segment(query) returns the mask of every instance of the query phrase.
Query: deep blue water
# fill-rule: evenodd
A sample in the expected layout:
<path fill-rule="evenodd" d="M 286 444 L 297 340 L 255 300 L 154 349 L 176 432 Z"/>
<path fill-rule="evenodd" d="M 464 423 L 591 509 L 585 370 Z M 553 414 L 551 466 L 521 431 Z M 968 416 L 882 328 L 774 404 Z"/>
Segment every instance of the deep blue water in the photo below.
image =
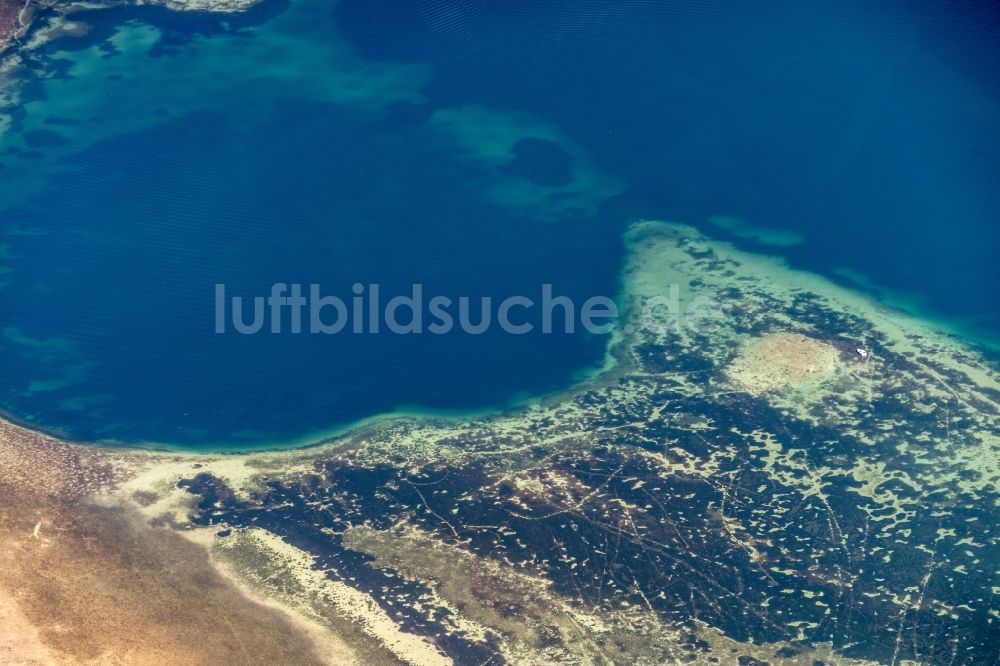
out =
<path fill-rule="evenodd" d="M 579 302 L 594 294 L 616 295 L 621 227 L 601 216 L 572 216 L 557 225 L 489 203 L 482 194 L 482 182 L 491 177 L 460 159 L 426 128 L 424 113 L 358 114 L 334 105 L 268 98 L 267 104 L 232 116 L 206 109 L 100 142 L 66 158 L 44 191 L 4 213 L 7 228 L 33 234 L 11 236 L 10 282 L 0 306 L 8 352 L 0 356 L 4 403 L 9 413 L 84 439 L 142 440 L 180 444 L 254 444 L 289 441 L 401 406 L 453 410 L 498 406 L 526 393 L 543 393 L 569 384 L 577 371 L 602 359 L 605 339 L 579 334 L 507 335 L 495 327 L 480 335 L 353 335 L 349 328 L 332 336 L 287 333 L 246 335 L 214 333 L 214 284 L 225 283 L 230 295 L 267 295 L 273 282 L 320 284 L 323 292 L 350 301 L 352 284 L 379 284 L 383 302 L 421 282 L 426 294 L 500 298 L 521 293 L 536 299 L 543 282 Z"/>
<path fill-rule="evenodd" d="M 941 3 L 918 1 L 709 3 L 564 1 L 522 3 L 347 0 L 337 13 L 347 35 L 372 57 L 426 60 L 436 68 L 430 98 L 438 104 L 471 99 L 483 104 L 528 108 L 558 123 L 594 155 L 602 167 L 623 177 L 652 214 L 697 224 L 712 214 L 734 214 L 756 225 L 793 230 L 806 236 L 805 245 L 780 251 L 798 265 L 823 272 L 840 267 L 854 268 L 881 286 L 926 300 L 930 312 L 961 320 L 994 336 L 1000 329 L 1000 87 L 1000 5 L 980 0 Z"/>
<path fill-rule="evenodd" d="M 457 296 L 537 295 L 542 282 L 576 299 L 617 292 L 623 224 L 638 214 L 705 225 L 707 215 L 725 214 L 804 236 L 802 245 L 777 249 L 798 265 L 823 272 L 846 266 L 881 286 L 921 297 L 931 312 L 1000 333 L 997 302 L 1000 201 L 1000 90 L 991 75 L 998 60 L 991 7 L 874 3 L 739 7 L 666 3 L 456 3 L 347 0 L 337 7 L 306 0 L 288 5 L 274 2 L 240 20 L 255 28 L 233 34 L 211 17 L 132 9 L 92 15 L 95 31 L 67 45 L 77 50 L 99 45 L 108 66 L 107 86 L 149 72 L 148 88 L 126 85 L 77 107 L 58 97 L 92 93 L 55 80 L 28 95 L 41 106 L 14 118 L 21 146 L 0 151 L 1 173 L 36 178 L 41 187 L 9 179 L 0 198 L 5 288 L 0 289 L 0 405 L 13 416 L 81 438 L 205 445 L 291 441 L 401 406 L 455 410 L 491 407 L 567 385 L 576 372 L 601 360 L 606 338 L 582 335 L 419 335 L 220 335 L 213 333 L 213 284 L 225 283 L 231 295 L 265 295 L 273 282 L 322 283 L 325 292 L 348 297 L 352 283 L 380 283 L 385 299 L 421 282 L 429 293 Z M 556 131 L 573 145 L 535 139 L 509 146 L 502 166 L 469 154 L 500 141 L 484 131 L 470 145 L 443 138 L 434 113 L 472 105 L 503 119 L 529 113 L 540 129 L 523 131 L 527 138 Z M 420 65 L 428 71 L 421 98 L 402 92 L 328 95 L 327 89 L 362 90 L 372 63 Z M 162 36 L 147 56 L 107 41 L 128 18 L 159 27 Z M 618 187 L 586 186 L 596 205 L 564 208 L 566 180 L 591 168 L 617 180 Z M 206 71 L 173 80 L 163 64 L 180 60 L 193 35 L 212 35 L 196 47 Z M 362 61 L 344 64 L 315 55 L 339 30 Z M 288 87 L 247 74 L 277 59 L 286 69 L 270 74 Z M 347 86 L 332 78 L 343 66 L 360 73 Z M 243 50 L 255 42 L 277 50 Z M 150 114 L 133 123 L 134 108 Z M 286 28 L 268 27 L 284 15 Z"/>

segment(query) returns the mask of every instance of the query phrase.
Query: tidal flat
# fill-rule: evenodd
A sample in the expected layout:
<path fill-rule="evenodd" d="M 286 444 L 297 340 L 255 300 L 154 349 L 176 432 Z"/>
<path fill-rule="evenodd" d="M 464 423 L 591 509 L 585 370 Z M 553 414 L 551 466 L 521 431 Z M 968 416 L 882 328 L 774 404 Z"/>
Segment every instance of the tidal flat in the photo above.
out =
<path fill-rule="evenodd" d="M 993 171 L 994 99 L 978 77 L 998 68 L 962 18 L 940 10 L 904 16 L 860 5 L 788 13 L 736 8 L 676 14 L 669 3 L 625 3 L 539 16 L 522 3 L 468 3 L 476 12 L 407 12 L 423 3 L 234 0 L 29 3 L 0 9 L 0 118 L 0 406 L 21 420 L 0 421 L 0 664 L 721 664 L 732 665 L 993 664 L 1000 635 L 997 523 L 1000 494 L 1000 368 L 996 348 L 821 277 L 820 272 L 908 305 L 909 288 L 928 312 L 991 326 L 996 201 L 979 183 Z M 610 336 L 440 338 L 437 347 L 380 335 L 378 348 L 331 340 L 212 334 L 212 284 L 250 295 L 262 284 L 387 281 L 404 291 L 415 281 L 467 293 L 525 293 L 557 278 L 578 298 L 616 291 L 627 317 Z M 704 297 L 718 307 L 703 327 L 675 317 Z M 674 293 L 673 312 L 642 306 Z"/>
<path fill-rule="evenodd" d="M 45 663 L 86 663 L 92 661 L 235 663 L 247 654 L 277 663 L 629 663 L 811 664 L 988 663 L 998 642 L 996 588 L 1000 374 L 990 353 L 814 275 L 790 269 L 780 259 L 744 252 L 683 225 L 638 221 L 627 231 L 623 291 L 634 305 L 676 283 L 688 294 L 714 293 L 724 314 L 710 330 L 641 326 L 612 345 L 610 367 L 571 389 L 515 412 L 464 419 L 384 418 L 303 450 L 230 455 L 141 451 L 71 444 L 5 423 L 1 434 L 0 611 L 15 605 L 14 630 L 0 630 L 0 651 Z"/>

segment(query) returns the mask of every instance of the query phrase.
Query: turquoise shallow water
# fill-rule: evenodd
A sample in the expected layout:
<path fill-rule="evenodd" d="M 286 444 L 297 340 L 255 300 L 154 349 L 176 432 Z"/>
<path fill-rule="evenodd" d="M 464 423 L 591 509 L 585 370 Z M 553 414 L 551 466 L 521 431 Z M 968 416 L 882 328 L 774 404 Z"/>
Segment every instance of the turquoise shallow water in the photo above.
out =
<path fill-rule="evenodd" d="M 432 410 L 486 409 L 559 388 L 602 358 L 607 336 L 485 333 L 481 335 L 216 335 L 213 286 L 224 282 L 230 295 L 266 295 L 274 282 L 315 284 L 349 300 L 353 283 L 379 283 L 385 300 L 421 282 L 429 295 L 537 297 L 543 283 L 574 299 L 616 294 L 623 224 L 639 215 L 686 221 L 760 251 L 779 252 L 800 266 L 905 292 L 931 314 L 965 322 L 996 336 L 997 202 L 985 185 L 997 168 L 997 95 L 982 75 L 996 55 L 959 12 L 943 15 L 928 6 L 861 5 L 685 12 L 671 6 L 467 5 L 443 14 L 436 4 L 300 0 L 265 4 L 238 18 L 134 8 L 84 14 L 91 34 L 44 47 L 29 62 L 46 77 L 31 80 L 0 144 L 0 408 L 17 418 L 82 439 L 163 442 L 195 447 L 295 442 L 403 405 Z"/>
<path fill-rule="evenodd" d="M 424 104 L 418 92 L 426 67 L 365 63 L 338 37 L 325 2 L 300 2 L 262 26 L 200 38 L 186 27 L 181 40 L 166 46 L 165 12 L 150 12 L 148 22 L 107 21 L 107 40 L 49 57 L 65 60 L 66 77 L 42 83 L 8 146 L 5 164 L 13 176 L 3 189 L 6 284 L 0 310 L 2 407 L 19 417 L 79 438 L 161 442 L 185 445 L 254 445 L 298 440 L 402 405 L 460 411 L 499 405 L 567 384 L 579 369 L 602 359 L 603 339 L 582 335 L 507 335 L 493 328 L 481 334 L 419 335 L 361 334 L 313 335 L 273 334 L 216 334 L 214 284 L 225 284 L 230 295 L 267 295 L 273 282 L 320 284 L 324 293 L 350 302 L 352 284 L 379 284 L 383 302 L 419 283 L 430 297 L 537 296 L 544 282 L 557 294 L 582 299 L 594 294 L 615 294 L 620 246 L 618 230 L 573 183 L 543 187 L 514 172 L 539 166 L 531 154 L 508 168 L 506 151 L 522 132 L 545 134 L 553 130 L 532 117 L 461 107 L 437 110 Z"/>

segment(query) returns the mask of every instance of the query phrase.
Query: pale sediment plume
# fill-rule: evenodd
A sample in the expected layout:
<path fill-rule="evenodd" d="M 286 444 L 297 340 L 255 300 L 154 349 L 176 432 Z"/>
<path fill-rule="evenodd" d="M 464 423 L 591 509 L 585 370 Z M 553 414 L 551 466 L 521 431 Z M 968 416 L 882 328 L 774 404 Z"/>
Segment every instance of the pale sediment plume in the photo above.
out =
<path fill-rule="evenodd" d="M 137 131 L 206 107 L 209 101 L 233 114 L 240 114 L 246 93 L 263 85 L 286 93 L 376 114 L 394 103 L 421 103 L 429 69 L 421 63 L 400 63 L 366 60 L 334 28 L 307 37 L 310 48 L 299 49 L 307 32 L 327 24 L 333 3 L 296 1 L 295 11 L 278 13 L 248 39 L 236 27 L 227 28 L 222 17 L 243 7 L 247 2 L 206 2 L 172 3 L 193 10 L 209 4 L 218 14 L 219 33 L 208 35 L 193 33 L 166 59 L 155 58 L 155 50 L 164 37 L 164 29 L 143 21 L 127 21 L 115 26 L 105 41 L 113 47 L 114 55 L 99 43 L 62 50 L 56 37 L 66 32 L 78 33 L 86 29 L 74 12 L 82 3 L 57 4 L 36 21 L 26 44 L 0 57 L 0 150 L 31 150 L 24 137 L 38 130 L 54 131 L 47 123 L 48 117 L 85 118 L 107 114 L 108 98 L 113 98 L 117 122 L 112 126 L 95 123 L 60 127 L 58 132 L 67 141 L 47 147 L 43 159 L 56 161 L 115 134 Z M 9 205 L 45 188 L 44 169 L 5 169 L 4 205 Z M 19 86 L 29 80 L 40 90 L 33 100 L 18 100 Z M 30 59 L 30 49 L 47 43 L 46 58 Z M 297 48 L 297 64 L 289 67 L 280 55 Z M 166 116 L 159 115 L 165 107 L 149 104 L 150 99 L 170 98 Z M 2 132 L 12 121 L 13 106 L 17 108 L 18 132 Z M 241 70 L 230 67 L 235 58 L 256 64 Z M 25 73 L 2 72 L 19 65 L 25 65 Z"/>
<path fill-rule="evenodd" d="M 91 3 L 66 0 L 0 0 L 0 137 L 4 136 L 12 124 L 12 111 L 19 105 L 22 80 L 27 72 L 24 56 L 38 48 L 66 36 L 79 37 L 90 31 L 90 24 L 73 18 L 82 10 L 114 7 L 128 4 L 147 5 L 159 4 L 176 11 L 202 11 L 228 13 L 245 11 L 262 0 L 109 0 Z M 51 73 L 42 72 L 42 79 Z"/>

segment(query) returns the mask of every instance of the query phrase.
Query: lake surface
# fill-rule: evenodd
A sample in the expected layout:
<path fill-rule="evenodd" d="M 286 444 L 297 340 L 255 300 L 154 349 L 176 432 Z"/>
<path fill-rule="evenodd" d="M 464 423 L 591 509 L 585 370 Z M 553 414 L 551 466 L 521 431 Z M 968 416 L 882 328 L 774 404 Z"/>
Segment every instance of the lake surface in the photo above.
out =
<path fill-rule="evenodd" d="M 0 408 L 19 419 L 85 440 L 148 441 L 199 447 L 297 443 L 365 417 L 402 408 L 451 411 L 487 409 L 564 387 L 603 358 L 608 336 L 575 333 L 510 335 L 495 327 L 480 335 L 304 334 L 215 332 L 215 284 L 243 297 L 266 296 L 274 282 L 312 284 L 349 300 L 352 284 L 379 284 L 384 300 L 421 284 L 428 295 L 538 298 L 542 283 L 575 300 L 617 293 L 624 225 L 638 215 L 688 222 L 810 269 L 862 283 L 989 338 L 1000 332 L 997 303 L 1000 202 L 990 186 L 1000 180 L 1000 92 L 992 79 L 998 52 L 977 14 L 990 6 L 947 13 L 919 4 L 728 8 L 636 3 L 442 3 L 300 0 L 268 3 L 235 18 L 145 8 L 86 13 L 91 33 L 45 46 L 32 56 L 31 67 L 54 74 L 31 81 L 0 145 Z"/>

